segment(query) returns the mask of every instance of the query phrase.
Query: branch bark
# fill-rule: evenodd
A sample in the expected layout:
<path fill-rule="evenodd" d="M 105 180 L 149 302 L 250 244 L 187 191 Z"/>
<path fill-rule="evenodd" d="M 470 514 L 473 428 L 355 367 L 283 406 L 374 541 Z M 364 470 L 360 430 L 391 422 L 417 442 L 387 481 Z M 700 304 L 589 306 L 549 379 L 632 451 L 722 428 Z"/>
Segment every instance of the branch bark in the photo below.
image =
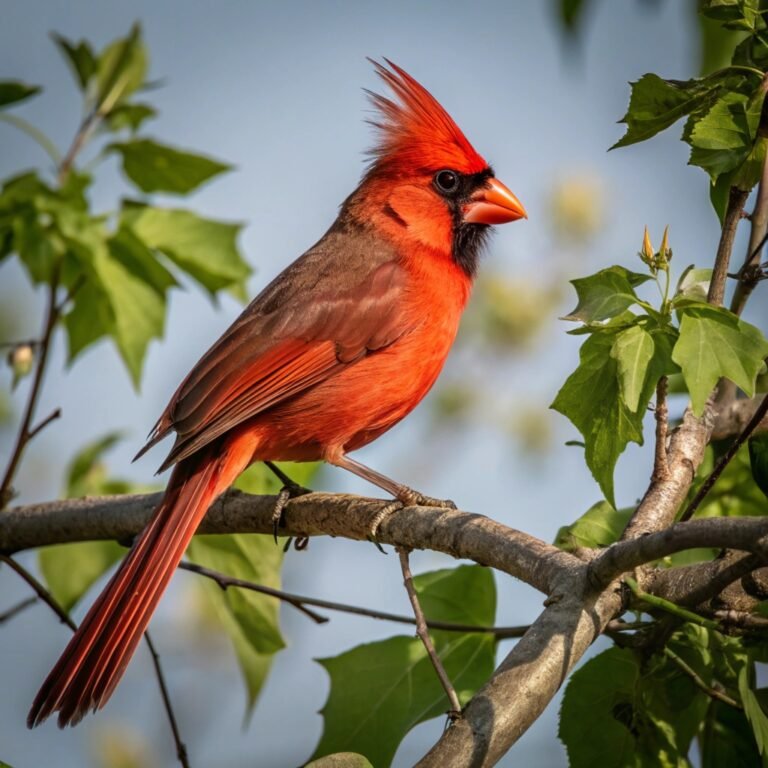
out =
<path fill-rule="evenodd" d="M 559 577 L 570 568 L 581 563 L 579 559 L 537 538 L 503 525 L 481 515 L 441 508 L 409 507 L 392 514 L 380 526 L 377 535 L 380 543 L 442 552 L 457 558 L 465 558 L 506 573 L 547 594 L 551 593 Z M 158 494 L 70 499 L 12 508 L 0 516 L 0 552 L 14 552 L 29 548 L 76 541 L 114 539 L 128 542 L 142 529 L 162 496 Z M 361 498 L 356 496 L 313 493 L 290 501 L 286 507 L 284 535 L 300 537 L 322 535 L 340 536 L 356 540 L 367 540 L 371 521 L 388 501 Z M 253 496 L 231 489 L 211 507 L 198 533 L 272 533 L 272 514 L 275 503 L 275 496 Z"/>

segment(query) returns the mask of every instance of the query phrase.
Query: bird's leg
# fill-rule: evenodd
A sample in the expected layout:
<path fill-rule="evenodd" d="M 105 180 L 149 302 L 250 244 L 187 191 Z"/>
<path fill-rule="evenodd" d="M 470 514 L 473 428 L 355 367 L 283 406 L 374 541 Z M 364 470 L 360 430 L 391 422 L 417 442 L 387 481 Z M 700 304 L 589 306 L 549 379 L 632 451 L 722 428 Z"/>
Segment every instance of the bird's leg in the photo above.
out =
<path fill-rule="evenodd" d="M 275 464 L 270 461 L 264 461 L 264 463 L 277 477 L 283 484 L 276 501 L 272 516 L 273 530 L 274 540 L 277 544 L 278 530 L 282 522 L 285 508 L 289 501 L 293 498 L 313 492 L 294 481 Z"/>
<path fill-rule="evenodd" d="M 409 563 L 409 550 L 404 547 L 397 547 L 405 587 L 410 600 L 416 621 L 416 633 L 421 640 L 450 703 L 448 714 L 449 721 L 453 722 L 461 717 L 461 706 L 455 690 L 437 654 L 428 630 L 427 624 L 414 586 Z"/>
<path fill-rule="evenodd" d="M 385 518 L 394 512 L 407 506 L 423 506 L 456 509 L 454 501 L 437 499 L 424 495 L 405 485 L 397 482 L 342 453 L 325 458 L 329 463 L 347 470 L 383 489 L 394 496 L 396 500 L 380 509 L 371 522 L 369 529 L 371 537 L 375 540 L 377 530 Z"/>

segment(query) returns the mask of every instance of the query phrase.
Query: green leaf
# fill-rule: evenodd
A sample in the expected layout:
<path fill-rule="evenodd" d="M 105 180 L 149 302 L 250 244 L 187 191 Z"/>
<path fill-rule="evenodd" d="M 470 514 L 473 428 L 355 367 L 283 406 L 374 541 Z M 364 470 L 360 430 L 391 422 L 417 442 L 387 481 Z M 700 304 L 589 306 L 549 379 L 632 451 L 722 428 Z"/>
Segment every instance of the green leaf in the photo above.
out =
<path fill-rule="evenodd" d="M 144 192 L 163 192 L 179 194 L 187 194 L 218 174 L 230 170 L 231 166 L 201 155 L 179 150 L 147 139 L 135 139 L 129 142 L 110 144 L 105 150 L 119 153 L 122 158 L 124 172 L 132 182 Z"/>
<path fill-rule="evenodd" d="M 628 111 L 621 121 L 627 125 L 627 132 L 611 149 L 626 146 L 646 140 L 670 126 L 682 117 L 702 108 L 712 98 L 719 88 L 717 84 L 709 83 L 705 80 L 691 80 L 687 81 L 665 80 L 654 74 L 646 74 L 638 81 L 631 84 L 631 96 Z"/>
<path fill-rule="evenodd" d="M 591 768 L 598 765 L 602 768 L 642 768 L 648 767 L 681 768 L 689 765 L 686 759 L 692 741 L 698 730 L 709 700 L 680 667 L 664 655 L 657 655 L 642 665 L 639 657 L 630 649 L 611 648 L 590 660 L 573 674 L 565 692 L 561 709 L 559 735 L 566 747 L 571 768 Z M 692 633 L 686 628 L 669 642 L 669 646 L 691 666 L 697 670 L 706 668 L 704 660 L 709 658 L 706 631 L 699 628 Z"/>
<path fill-rule="evenodd" d="M 67 245 L 84 266 L 92 285 L 87 296 L 95 302 L 89 306 L 77 293 L 73 312 L 76 318 L 69 318 L 66 328 L 79 330 L 77 344 L 70 335 L 70 351 L 76 353 L 106 332 L 113 337 L 134 384 L 138 388 L 147 347 L 152 338 L 162 337 L 165 315 L 165 297 L 156 287 L 146 282 L 142 276 L 131 272 L 132 262 L 124 263 L 125 251 L 124 242 L 114 243 L 103 231 L 97 223 L 80 221 L 79 226 L 74 225 L 65 232 Z M 87 324 L 89 316 L 103 324 L 88 331 Z M 111 317 L 107 317 L 106 306 Z"/>
<path fill-rule="evenodd" d="M 636 742 L 632 730 L 636 715 L 635 690 L 639 675 L 639 666 L 632 652 L 624 649 L 611 648 L 588 661 L 573 674 L 565 690 L 560 713 L 559 737 L 566 747 L 571 768 L 592 768 L 599 765 L 603 768 L 615 768 L 642 767 L 642 761 L 636 750 Z"/>
<path fill-rule="evenodd" d="M 633 288 L 651 279 L 650 276 L 632 272 L 620 266 L 612 266 L 589 277 L 576 279 L 571 281 L 577 293 L 578 299 L 577 307 L 562 319 L 577 320 L 588 323 L 615 317 L 638 301 Z"/>
<path fill-rule="evenodd" d="M 100 113 L 105 115 L 144 84 L 148 65 L 148 58 L 146 49 L 141 39 L 141 29 L 137 22 L 132 28 L 128 36 L 116 40 L 106 47 L 99 55 L 96 68 L 96 104 Z"/>
<path fill-rule="evenodd" d="M 555 545 L 565 550 L 570 551 L 582 548 L 597 548 L 606 547 L 618 540 L 623 532 L 634 510 L 631 508 L 616 510 L 607 502 L 603 500 L 595 504 L 573 523 L 560 528 L 555 539 Z"/>
<path fill-rule="evenodd" d="M 114 132 L 126 129 L 134 133 L 141 127 L 146 120 L 154 117 L 158 114 L 153 107 L 145 104 L 135 103 L 137 104 L 125 104 L 115 107 L 109 114 L 106 119 L 106 123 L 109 129 Z"/>
<path fill-rule="evenodd" d="M 626 405 L 632 412 L 636 412 L 641 404 L 641 396 L 644 391 L 649 365 L 654 355 L 655 346 L 653 338 L 649 332 L 638 324 L 617 333 L 610 354 L 617 361 L 620 393 Z"/>
<path fill-rule="evenodd" d="M 705 16 L 725 23 L 724 25 L 727 29 L 754 30 L 756 21 L 759 17 L 759 0 L 704 0 L 700 7 L 700 13 Z"/>
<path fill-rule="evenodd" d="M 67 498 L 90 496 L 111 495 L 152 491 L 153 487 L 145 486 L 123 479 L 115 478 L 110 476 L 103 460 L 104 455 L 113 447 L 125 437 L 119 432 L 111 432 L 83 447 L 75 456 L 70 463 L 67 471 L 65 493 Z"/>
<path fill-rule="evenodd" d="M 253 464 L 241 474 L 235 482 L 234 487 L 246 493 L 257 495 L 276 495 L 284 487 L 282 483 L 262 461 Z M 298 485 L 309 488 L 322 466 L 322 462 L 276 462 L 277 466 Z"/>
<path fill-rule="evenodd" d="M 724 309 L 700 305 L 681 308 L 680 335 L 672 354 L 673 360 L 680 366 L 691 397 L 694 413 L 701 415 L 708 398 L 721 377 L 730 379 L 750 396 L 754 394 L 755 379 L 763 366 L 764 357 L 768 356 L 768 343 L 758 329 Z"/>
<path fill-rule="evenodd" d="M 615 507 L 614 497 L 613 472 L 618 458 L 630 441 L 643 444 L 642 424 L 644 413 L 631 411 L 621 396 L 618 379 L 618 364 L 611 354 L 615 338 L 615 333 L 604 332 L 591 335 L 580 348 L 580 365 L 568 378 L 558 393 L 551 407 L 570 419 L 584 438 L 586 463 L 609 502 Z"/>
<path fill-rule="evenodd" d="M 559 16 L 565 30 L 571 33 L 575 32 L 584 14 L 584 11 L 589 3 L 585 0 L 556 0 L 559 7 Z"/>
<path fill-rule="evenodd" d="M 0 108 L 4 108 L 13 104 L 21 102 L 39 93 L 42 89 L 38 86 L 32 86 L 18 81 L 4 80 L 0 82 Z"/>
<path fill-rule="evenodd" d="M 131 274 L 139 278 L 145 283 L 153 288 L 160 296 L 164 296 L 168 289 L 179 285 L 172 273 L 161 264 L 150 249 L 128 227 L 122 226 L 107 242 L 111 256 L 121 263 Z"/>
<path fill-rule="evenodd" d="M 51 37 L 70 66 L 73 74 L 81 90 L 85 90 L 97 68 L 96 58 L 89 43 L 85 40 L 79 41 L 76 45 L 57 33 L 52 33 Z"/>
<path fill-rule="evenodd" d="M 750 684 L 749 665 L 744 665 L 738 675 L 738 687 L 745 714 L 751 726 L 760 754 L 765 758 L 768 754 L 768 719 Z"/>
<path fill-rule="evenodd" d="M 68 348 L 67 359 L 70 364 L 87 348 L 97 341 L 113 333 L 114 329 L 114 314 L 108 296 L 98 287 L 94 281 L 86 281 L 76 293 L 71 310 L 64 316 L 64 325 L 67 335 Z"/>
<path fill-rule="evenodd" d="M 305 768 L 373 768 L 372 764 L 363 756 L 359 754 L 348 752 L 342 752 L 326 756 L 305 764 Z"/>
<path fill-rule="evenodd" d="M 345 750 L 363 754 L 376 768 L 384 768 L 389 765 L 402 738 L 416 724 L 443 714 L 448 706 L 445 694 L 418 638 L 398 636 L 386 640 L 359 646 L 336 657 L 318 660 L 331 677 L 331 690 L 323 710 L 324 732 L 312 759 Z M 492 571 L 473 565 L 421 575 L 414 579 L 427 619 L 486 625 L 493 624 L 495 612 L 495 590 Z M 466 702 L 493 671 L 495 640 L 487 635 L 433 631 L 432 635 L 437 651 L 462 702 Z M 472 600 L 456 599 L 460 595 L 472 595 Z"/>
<path fill-rule="evenodd" d="M 721 175 L 737 168 L 743 163 L 751 151 L 757 132 L 764 93 L 760 92 L 760 98 L 751 98 L 739 92 L 729 91 L 720 96 L 703 116 L 694 115 L 690 118 L 684 134 L 686 140 L 692 148 L 689 163 L 701 167 L 709 173 L 713 183 Z"/>
<path fill-rule="evenodd" d="M 285 646 L 279 627 L 279 602 L 274 598 L 251 591 L 231 588 L 224 592 L 213 582 L 207 579 L 200 579 L 233 644 L 246 685 L 247 695 L 247 713 L 251 712 L 268 673 L 275 653 Z M 277 589 L 280 589 L 280 572 L 283 556 L 282 548 L 274 543 L 271 537 L 254 535 L 219 535 L 215 536 L 196 536 L 188 547 L 187 556 L 194 562 L 235 577 Z"/>
<path fill-rule="evenodd" d="M 752 476 L 757 485 L 766 497 L 768 497 L 768 434 L 753 435 L 748 442 L 748 446 Z"/>
<path fill-rule="evenodd" d="M 117 561 L 126 554 L 126 550 L 115 541 L 89 541 L 45 547 L 39 551 L 38 560 L 40 569 L 47 586 L 57 601 L 65 611 L 70 611 L 91 586 Z"/>
<path fill-rule="evenodd" d="M 711 703 L 700 739 L 701 760 L 701 768 L 723 768 L 723 766 L 761 766 L 761 760 L 750 724 L 743 712 L 714 699 Z"/>
<path fill-rule="evenodd" d="M 682 297 L 688 300 L 693 300 L 702 303 L 706 303 L 713 270 L 709 268 L 695 268 L 692 264 L 683 272 L 678 283 L 675 298 Z"/>
<path fill-rule="evenodd" d="M 136 206 L 129 206 L 123 213 L 123 222 L 149 247 L 159 250 L 211 292 L 234 285 L 243 284 L 250 273 L 237 248 L 236 239 L 242 225 L 206 219 L 186 210 Z"/>

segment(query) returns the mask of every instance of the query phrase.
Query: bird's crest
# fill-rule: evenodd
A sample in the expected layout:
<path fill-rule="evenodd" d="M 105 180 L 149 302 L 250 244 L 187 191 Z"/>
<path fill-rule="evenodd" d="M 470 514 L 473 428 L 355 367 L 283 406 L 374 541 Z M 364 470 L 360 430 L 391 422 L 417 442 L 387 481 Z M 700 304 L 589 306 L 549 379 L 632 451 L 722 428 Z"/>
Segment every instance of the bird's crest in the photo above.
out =
<path fill-rule="evenodd" d="M 455 122 L 435 98 L 409 74 L 385 57 L 386 66 L 369 58 L 378 74 L 392 90 L 396 100 L 365 90 L 379 115 L 370 121 L 379 132 L 378 141 L 369 152 L 373 159 L 371 172 L 414 171 L 422 169 L 436 170 L 447 167 L 464 173 L 477 173 L 487 168 L 487 163 L 475 150 Z"/>

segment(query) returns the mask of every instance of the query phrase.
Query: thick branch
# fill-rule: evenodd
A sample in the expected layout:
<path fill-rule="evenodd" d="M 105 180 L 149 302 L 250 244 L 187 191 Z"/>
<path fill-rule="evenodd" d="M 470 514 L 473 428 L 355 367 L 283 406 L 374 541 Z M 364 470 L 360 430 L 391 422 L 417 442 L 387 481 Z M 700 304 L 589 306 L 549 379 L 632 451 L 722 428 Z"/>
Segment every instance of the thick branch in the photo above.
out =
<path fill-rule="evenodd" d="M 464 710 L 463 718 L 452 725 L 433 748 L 417 765 L 421 768 L 442 768 L 448 764 L 477 767 L 494 765 L 541 714 L 573 667 L 615 614 L 621 610 L 621 598 L 618 590 L 608 590 L 597 597 L 585 593 L 586 583 L 583 569 L 572 573 L 558 585 L 557 593 L 563 595 L 546 609 L 501 664 L 490 680 L 473 698 Z"/>
<path fill-rule="evenodd" d="M 768 518 L 708 518 L 679 523 L 664 530 L 635 539 L 621 541 L 605 550 L 590 563 L 590 580 L 596 586 L 607 584 L 622 574 L 642 565 L 668 556 L 681 550 L 706 547 L 735 549 L 754 553 L 764 558 L 768 552 Z"/>
<path fill-rule="evenodd" d="M 465 558 L 507 573 L 548 594 L 559 576 L 580 560 L 538 539 L 479 515 L 441 508 L 409 507 L 389 516 L 379 528 L 377 535 L 381 543 L 443 552 L 457 558 Z M 0 516 L 0 551 L 10 552 L 58 543 L 100 539 L 131 540 L 146 524 L 161 494 L 63 500 L 12 508 Z M 290 501 L 286 509 L 284 534 L 292 536 L 332 535 L 359 540 L 367 539 L 371 520 L 386 502 L 352 496 L 313 493 Z M 211 508 L 199 529 L 199 533 L 272 533 L 273 496 L 255 496 L 229 490 Z"/>
<path fill-rule="evenodd" d="M 696 418 L 690 410 L 686 411 L 682 422 L 672 433 L 668 453 L 668 472 L 665 477 L 658 478 L 654 476 L 641 502 L 635 511 L 623 535 L 623 539 L 633 539 L 651 532 L 662 530 L 673 522 L 678 509 L 688 493 L 697 469 L 703 458 L 714 421 L 711 405 L 708 404 L 701 419 Z"/>

